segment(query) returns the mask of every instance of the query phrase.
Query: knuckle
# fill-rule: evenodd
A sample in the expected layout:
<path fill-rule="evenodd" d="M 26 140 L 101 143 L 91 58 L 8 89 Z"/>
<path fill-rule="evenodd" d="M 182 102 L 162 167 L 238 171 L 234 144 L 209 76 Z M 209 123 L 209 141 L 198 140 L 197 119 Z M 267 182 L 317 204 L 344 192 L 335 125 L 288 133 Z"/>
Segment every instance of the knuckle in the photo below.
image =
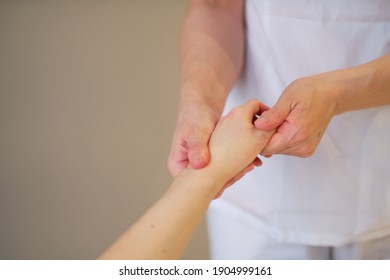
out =
<path fill-rule="evenodd" d="M 238 114 L 242 111 L 242 108 L 240 107 L 235 107 L 231 109 L 228 115 L 231 117 L 232 117 Z"/>
<path fill-rule="evenodd" d="M 260 101 L 254 98 L 253 98 L 249 100 L 248 103 L 250 106 L 258 106 L 260 103 Z"/>
<path fill-rule="evenodd" d="M 268 146 L 270 145 L 267 146 L 261 150 L 260 155 L 265 156 L 267 156 L 278 153 L 276 151 L 276 150 L 270 147 Z"/>
<path fill-rule="evenodd" d="M 298 151 L 297 155 L 302 158 L 306 158 L 310 157 L 314 154 L 315 150 L 315 147 L 312 145 L 308 144 L 301 147 Z"/>

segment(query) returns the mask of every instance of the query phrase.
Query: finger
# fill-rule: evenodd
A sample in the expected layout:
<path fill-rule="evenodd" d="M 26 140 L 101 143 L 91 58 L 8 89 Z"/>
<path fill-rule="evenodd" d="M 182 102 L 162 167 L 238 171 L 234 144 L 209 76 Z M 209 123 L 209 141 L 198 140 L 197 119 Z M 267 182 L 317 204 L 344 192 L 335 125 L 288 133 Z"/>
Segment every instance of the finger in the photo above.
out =
<path fill-rule="evenodd" d="M 243 177 L 249 172 L 253 170 L 255 166 L 253 163 L 251 163 L 239 173 L 229 180 L 224 186 L 218 193 L 215 197 L 215 199 L 220 197 L 226 189 L 232 185 Z"/>
<path fill-rule="evenodd" d="M 291 147 L 286 148 L 279 151 L 279 154 L 301 157 L 301 158 L 305 158 L 309 157 L 313 155 L 316 149 L 316 146 L 305 141 L 306 142 L 300 143 Z"/>
<path fill-rule="evenodd" d="M 253 122 L 256 117 L 255 115 L 260 115 L 264 112 L 270 108 L 261 102 L 255 99 L 253 99 L 249 101 L 238 107 L 241 108 L 242 108 L 245 116 L 247 120 L 249 120 Z"/>
<path fill-rule="evenodd" d="M 255 166 L 251 163 L 239 173 L 229 180 L 222 189 L 219 193 L 222 194 L 224 190 L 231 186 L 243 177 L 249 172 L 253 170 Z"/>
<path fill-rule="evenodd" d="M 257 143 L 258 151 L 262 151 L 268 144 L 270 141 L 276 130 L 275 129 L 268 131 L 260 130 L 256 128 L 253 128 L 253 132 L 257 140 Z"/>
<path fill-rule="evenodd" d="M 241 179 L 244 175 L 253 170 L 255 166 L 252 162 L 241 171 L 237 174 L 231 179 L 228 181 L 232 184 L 236 182 Z"/>
<path fill-rule="evenodd" d="M 278 154 L 283 150 L 287 148 L 288 148 L 288 144 L 289 144 L 284 134 L 280 132 L 275 132 L 277 133 L 273 134 L 267 145 L 266 145 L 260 153 L 263 156 L 269 157 L 269 156 L 274 154 Z"/>
<path fill-rule="evenodd" d="M 184 169 L 188 166 L 188 154 L 186 149 L 181 145 L 176 145 L 174 146 L 173 146 L 169 156 L 168 159 L 168 167 L 169 171 L 173 177 L 174 177 Z"/>
<path fill-rule="evenodd" d="M 253 166 L 259 167 L 263 164 L 261 159 L 257 157 L 256 157 L 252 163 L 255 165 Z"/>
<path fill-rule="evenodd" d="M 275 105 L 275 106 L 268 110 L 263 112 L 260 116 L 254 123 L 255 127 L 262 130 L 271 130 L 276 128 L 282 124 L 290 113 L 290 103 L 289 101 L 282 98 L 280 98 L 276 104 Z"/>
<path fill-rule="evenodd" d="M 289 115 L 287 120 L 280 126 L 277 129 L 276 133 L 274 133 L 268 143 L 260 154 L 264 156 L 266 155 L 279 154 L 283 153 L 284 150 L 299 146 L 307 141 L 307 137 L 303 133 L 305 125 L 302 121 L 297 119 L 294 115 L 294 111 Z"/>
<path fill-rule="evenodd" d="M 210 158 L 208 146 L 208 143 L 210 135 L 205 134 L 207 133 L 201 133 L 203 134 L 198 134 L 196 135 L 188 141 L 188 155 L 189 163 L 192 168 L 197 169 L 205 167 L 208 163 Z"/>

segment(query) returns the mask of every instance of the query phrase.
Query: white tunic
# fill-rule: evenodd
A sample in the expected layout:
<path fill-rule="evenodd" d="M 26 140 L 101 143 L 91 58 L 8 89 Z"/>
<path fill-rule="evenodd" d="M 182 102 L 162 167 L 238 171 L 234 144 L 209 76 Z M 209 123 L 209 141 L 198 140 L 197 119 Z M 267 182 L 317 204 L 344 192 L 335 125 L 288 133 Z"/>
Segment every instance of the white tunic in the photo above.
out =
<path fill-rule="evenodd" d="M 223 207 L 227 216 L 232 210 L 241 212 L 240 217 L 253 224 L 255 229 L 262 228 L 259 232 L 280 241 L 313 245 L 334 246 L 378 238 L 390 234 L 390 106 L 384 106 L 373 109 L 354 111 L 333 118 L 314 155 L 308 159 L 279 155 L 264 160 L 264 165 L 249 174 L 213 203 L 211 207 Z M 269 106 L 273 106 L 285 87 L 297 78 L 365 63 L 390 52 L 390 0 L 246 0 L 247 42 L 245 71 L 228 98 L 226 111 L 252 98 L 257 98 Z"/>

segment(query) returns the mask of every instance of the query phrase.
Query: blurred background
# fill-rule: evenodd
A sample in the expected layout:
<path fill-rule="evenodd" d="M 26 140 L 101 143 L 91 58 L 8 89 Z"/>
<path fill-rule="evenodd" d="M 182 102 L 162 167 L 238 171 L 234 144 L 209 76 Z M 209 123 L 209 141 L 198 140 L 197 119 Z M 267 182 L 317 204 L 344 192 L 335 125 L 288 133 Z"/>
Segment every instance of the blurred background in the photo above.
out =
<path fill-rule="evenodd" d="M 175 124 L 179 76 L 178 39 L 187 4 L 185 0 L 141 0 L 103 1 L 99 0 L 51 1 L 8 1 L 0 0 L 0 259 L 95 259 L 154 202 L 161 196 L 171 181 L 166 165 Z M 184 255 L 184 259 L 208 259 L 208 253 L 205 223 L 203 222 Z"/>

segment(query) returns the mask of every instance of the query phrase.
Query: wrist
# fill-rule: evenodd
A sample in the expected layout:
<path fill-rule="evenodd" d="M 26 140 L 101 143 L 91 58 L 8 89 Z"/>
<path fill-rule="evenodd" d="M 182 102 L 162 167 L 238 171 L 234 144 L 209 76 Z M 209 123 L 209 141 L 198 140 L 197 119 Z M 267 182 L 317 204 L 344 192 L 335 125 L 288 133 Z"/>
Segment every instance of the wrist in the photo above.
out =
<path fill-rule="evenodd" d="M 182 96 L 179 106 L 178 123 L 185 123 L 191 120 L 196 123 L 206 125 L 212 131 L 219 120 L 223 109 L 223 105 L 218 107 L 218 104 L 209 98 L 200 94 L 200 93 L 194 90 L 189 90 L 184 94 Z"/>
<path fill-rule="evenodd" d="M 349 68 L 330 72 L 329 82 L 332 93 L 335 97 L 336 102 L 335 105 L 335 116 L 355 109 L 353 104 L 358 96 L 360 96 L 367 86 L 368 76 L 361 71 L 363 69 L 358 69 L 358 67 L 353 68 Z"/>
<path fill-rule="evenodd" d="M 371 108 L 382 104 L 379 96 L 381 90 L 384 88 L 379 77 L 381 70 L 378 66 L 379 62 L 375 61 L 361 65 L 329 72 L 318 75 L 324 77 L 329 94 L 334 97 L 335 103 L 335 115 L 341 114 L 350 111 Z"/>
<path fill-rule="evenodd" d="M 206 85 L 209 84 L 205 81 L 189 81 L 185 82 L 182 82 L 180 88 L 180 107 L 206 107 L 215 114 L 219 116 L 221 115 L 224 107 L 227 95 L 227 91 L 222 89 L 222 87 L 217 85 L 219 83 L 215 83 L 212 85 Z"/>
<path fill-rule="evenodd" d="M 212 166 L 207 166 L 201 169 L 193 169 L 189 167 L 180 172 L 178 176 L 175 179 L 175 181 L 179 181 L 186 182 L 186 185 L 190 188 L 195 188 L 198 192 L 202 192 L 212 200 L 215 196 L 222 188 L 225 185 L 226 181 L 221 173 Z"/>
<path fill-rule="evenodd" d="M 350 97 L 350 89 L 351 85 L 348 85 L 353 82 L 351 78 L 349 73 L 343 72 L 345 70 L 338 70 L 307 77 L 301 79 L 303 84 L 310 88 L 313 93 L 318 95 L 321 101 L 322 106 L 327 110 L 332 117 L 348 111 L 348 109 L 346 106 Z"/>

